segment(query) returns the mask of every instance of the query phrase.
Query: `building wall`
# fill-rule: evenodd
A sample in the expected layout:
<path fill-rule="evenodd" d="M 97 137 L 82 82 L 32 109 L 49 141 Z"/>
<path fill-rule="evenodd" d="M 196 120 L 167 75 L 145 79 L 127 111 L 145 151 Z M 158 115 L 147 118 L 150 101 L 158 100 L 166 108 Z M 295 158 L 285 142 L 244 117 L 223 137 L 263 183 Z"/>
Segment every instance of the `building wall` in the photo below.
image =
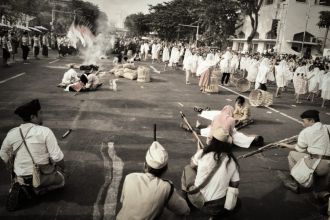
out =
<path fill-rule="evenodd" d="M 304 3 L 298 2 L 295 0 L 288 0 L 284 1 L 280 0 L 274 0 L 273 4 L 267 5 L 263 5 L 259 13 L 259 24 L 257 30 L 259 34 L 259 38 L 261 42 L 253 42 L 258 44 L 258 52 L 263 52 L 266 48 L 266 35 L 271 29 L 273 19 L 280 19 L 278 26 L 278 35 L 277 44 L 274 50 L 284 53 L 298 53 L 291 49 L 291 43 L 286 41 L 292 41 L 294 34 L 304 32 L 306 23 L 306 18 L 309 9 L 308 0 Z M 307 27 L 307 31 L 313 35 L 319 40 L 324 40 L 325 29 L 317 27 L 317 24 L 319 20 L 319 11 L 330 11 L 330 6 L 325 6 L 315 5 L 315 0 L 309 0 L 311 3 L 309 14 L 309 18 Z M 237 31 L 237 35 L 241 31 L 245 33 L 245 40 L 252 31 L 250 20 L 246 15 L 244 23 L 241 29 Z M 312 53 L 318 53 L 317 49 L 321 47 L 312 46 L 314 47 Z M 234 42 L 233 49 L 238 49 L 238 43 Z M 328 39 L 326 46 L 326 48 L 330 48 L 330 42 Z M 246 42 L 243 49 L 247 51 L 248 46 Z"/>

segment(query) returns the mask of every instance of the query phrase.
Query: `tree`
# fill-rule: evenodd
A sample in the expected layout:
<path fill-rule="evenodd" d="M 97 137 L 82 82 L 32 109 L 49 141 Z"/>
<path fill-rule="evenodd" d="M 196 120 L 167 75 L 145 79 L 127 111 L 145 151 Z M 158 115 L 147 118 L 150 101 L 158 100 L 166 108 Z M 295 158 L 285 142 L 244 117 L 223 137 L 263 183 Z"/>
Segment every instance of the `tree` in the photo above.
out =
<path fill-rule="evenodd" d="M 125 21 L 124 22 L 125 27 L 130 31 L 133 35 L 140 36 L 144 35 L 150 32 L 149 24 L 149 18 L 148 16 L 143 14 L 144 13 L 140 13 L 136 14 L 132 14 L 126 17 Z"/>
<path fill-rule="evenodd" d="M 330 11 L 320 11 L 319 21 L 317 25 L 321 28 L 326 28 L 324 39 L 324 41 L 322 46 L 322 50 L 323 52 L 326 45 L 327 39 L 327 38 L 329 30 L 330 24 Z"/>
<path fill-rule="evenodd" d="M 199 6 L 198 14 L 203 34 L 203 37 L 208 45 L 216 45 L 220 47 L 227 46 L 227 40 L 231 34 L 233 36 L 237 27 L 236 24 L 239 20 L 239 15 L 238 13 L 239 9 L 239 5 L 237 1 L 227 0 L 217 1 L 219 0 L 203 0 Z"/>
<path fill-rule="evenodd" d="M 249 46 L 248 49 L 250 52 L 252 49 L 252 40 L 257 32 L 258 25 L 259 21 L 259 16 L 258 14 L 261 7 L 263 3 L 263 0 L 238 0 L 239 3 L 240 1 L 242 11 L 247 15 L 249 16 L 252 29 L 251 33 L 250 34 L 247 38 L 247 42 Z"/>
<path fill-rule="evenodd" d="M 189 37 L 193 33 L 195 33 L 195 30 L 190 28 L 185 28 L 178 25 L 180 24 L 191 25 L 198 20 L 197 15 L 194 11 L 196 9 L 196 5 L 200 1 L 196 0 L 174 0 L 169 2 L 165 2 L 161 4 L 153 5 L 155 6 L 149 5 L 150 18 L 149 19 L 150 23 L 149 24 L 152 30 L 157 32 L 159 37 L 167 40 L 172 41 L 179 38 L 185 38 Z"/>

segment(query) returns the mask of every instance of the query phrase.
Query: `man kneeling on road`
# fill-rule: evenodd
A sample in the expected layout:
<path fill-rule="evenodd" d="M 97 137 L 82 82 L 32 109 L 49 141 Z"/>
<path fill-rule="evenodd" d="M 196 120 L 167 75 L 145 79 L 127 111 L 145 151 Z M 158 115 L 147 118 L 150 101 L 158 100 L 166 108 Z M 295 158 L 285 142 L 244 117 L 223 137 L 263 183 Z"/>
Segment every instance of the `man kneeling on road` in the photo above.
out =
<path fill-rule="evenodd" d="M 300 115 L 303 121 L 303 125 L 305 128 L 299 133 L 297 144 L 293 145 L 282 143 L 279 145 L 288 148 L 292 150 L 289 154 L 288 159 L 290 170 L 292 175 L 292 169 L 299 163 L 304 159 L 304 161 L 308 167 L 314 171 L 314 180 L 313 187 L 314 193 L 317 199 L 326 199 L 324 197 L 329 197 L 328 184 L 330 157 L 330 126 L 321 123 L 319 117 L 319 112 L 315 110 L 307 110 Z M 281 178 L 285 186 L 289 189 L 295 192 L 299 192 L 300 184 L 291 176 L 286 176 L 282 173 L 278 172 L 279 177 Z"/>
<path fill-rule="evenodd" d="M 161 219 L 177 219 L 176 216 L 171 216 L 174 214 L 181 216 L 185 216 L 189 214 L 190 210 L 186 202 L 175 190 L 173 185 L 170 181 L 159 178 L 164 174 L 167 169 L 168 155 L 165 149 L 159 144 L 161 143 L 154 141 L 146 153 L 145 173 L 132 173 L 126 176 L 123 186 L 121 198 L 122 207 L 117 216 L 117 220 L 135 220 L 142 219 L 146 220 Z M 168 212 L 169 209 L 173 213 Z"/>
<path fill-rule="evenodd" d="M 7 210 L 12 211 L 19 209 L 27 199 L 33 198 L 37 195 L 41 195 L 58 188 L 64 187 L 65 182 L 64 173 L 64 156 L 58 145 L 55 135 L 49 128 L 42 126 L 42 117 L 41 108 L 38 98 L 30 102 L 19 107 L 14 112 L 23 119 L 24 123 L 17 127 L 10 130 L 3 142 L 0 151 L 0 158 L 9 166 L 12 173 L 12 183 L 7 202 Z M 40 170 L 40 181 L 37 181 L 34 168 L 38 166 Z"/>

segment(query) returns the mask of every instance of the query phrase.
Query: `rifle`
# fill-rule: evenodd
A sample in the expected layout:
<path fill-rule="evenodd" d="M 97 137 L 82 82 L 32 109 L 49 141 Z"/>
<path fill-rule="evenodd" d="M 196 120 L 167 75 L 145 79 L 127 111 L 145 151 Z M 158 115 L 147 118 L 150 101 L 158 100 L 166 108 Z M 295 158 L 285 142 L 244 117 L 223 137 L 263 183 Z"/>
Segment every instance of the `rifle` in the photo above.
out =
<path fill-rule="evenodd" d="M 256 150 L 243 155 L 238 156 L 237 159 L 246 158 L 256 154 L 261 153 L 267 150 L 269 150 L 273 148 L 278 147 L 280 143 L 285 143 L 289 144 L 297 141 L 297 139 L 298 135 L 297 135 L 284 139 L 283 140 L 271 143 L 259 148 Z"/>
<path fill-rule="evenodd" d="M 196 139 L 197 139 L 198 143 L 202 149 L 205 147 L 205 146 L 201 140 L 200 139 L 198 135 L 195 131 L 191 126 L 189 122 L 182 111 L 180 111 L 180 114 L 185 123 L 187 124 L 189 128 L 192 132 Z"/>
<path fill-rule="evenodd" d="M 154 141 L 157 141 L 156 132 L 156 124 L 154 124 Z"/>

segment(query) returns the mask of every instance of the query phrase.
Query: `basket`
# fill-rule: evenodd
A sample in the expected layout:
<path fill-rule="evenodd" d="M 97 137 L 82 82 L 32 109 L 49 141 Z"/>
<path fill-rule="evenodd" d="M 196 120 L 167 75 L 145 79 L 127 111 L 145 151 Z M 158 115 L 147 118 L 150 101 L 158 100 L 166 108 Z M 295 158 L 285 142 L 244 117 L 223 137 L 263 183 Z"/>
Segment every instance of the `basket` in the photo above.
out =
<path fill-rule="evenodd" d="M 150 70 L 149 68 L 144 67 L 140 66 L 137 71 L 137 81 L 140 82 L 149 82 L 151 81 Z"/>
<path fill-rule="evenodd" d="M 237 81 L 242 78 L 242 75 L 236 72 L 236 73 L 231 74 L 230 79 L 230 83 L 235 86 L 237 85 Z"/>
<path fill-rule="evenodd" d="M 210 80 L 210 82 L 209 87 L 208 85 L 205 89 L 205 92 L 212 93 L 218 93 L 219 91 L 219 77 L 215 75 L 212 74 Z"/>
<path fill-rule="evenodd" d="M 129 71 L 124 71 L 123 77 L 127 79 L 133 80 L 137 79 L 137 71 L 131 70 Z"/>
<path fill-rule="evenodd" d="M 252 90 L 249 96 L 249 101 L 252 107 L 253 106 L 269 106 L 273 104 L 273 94 L 269 92 L 258 89 L 259 90 Z"/>
<path fill-rule="evenodd" d="M 241 92 L 246 92 L 250 89 L 251 83 L 246 79 L 242 78 L 242 79 L 237 80 L 236 85 L 237 90 Z"/>

